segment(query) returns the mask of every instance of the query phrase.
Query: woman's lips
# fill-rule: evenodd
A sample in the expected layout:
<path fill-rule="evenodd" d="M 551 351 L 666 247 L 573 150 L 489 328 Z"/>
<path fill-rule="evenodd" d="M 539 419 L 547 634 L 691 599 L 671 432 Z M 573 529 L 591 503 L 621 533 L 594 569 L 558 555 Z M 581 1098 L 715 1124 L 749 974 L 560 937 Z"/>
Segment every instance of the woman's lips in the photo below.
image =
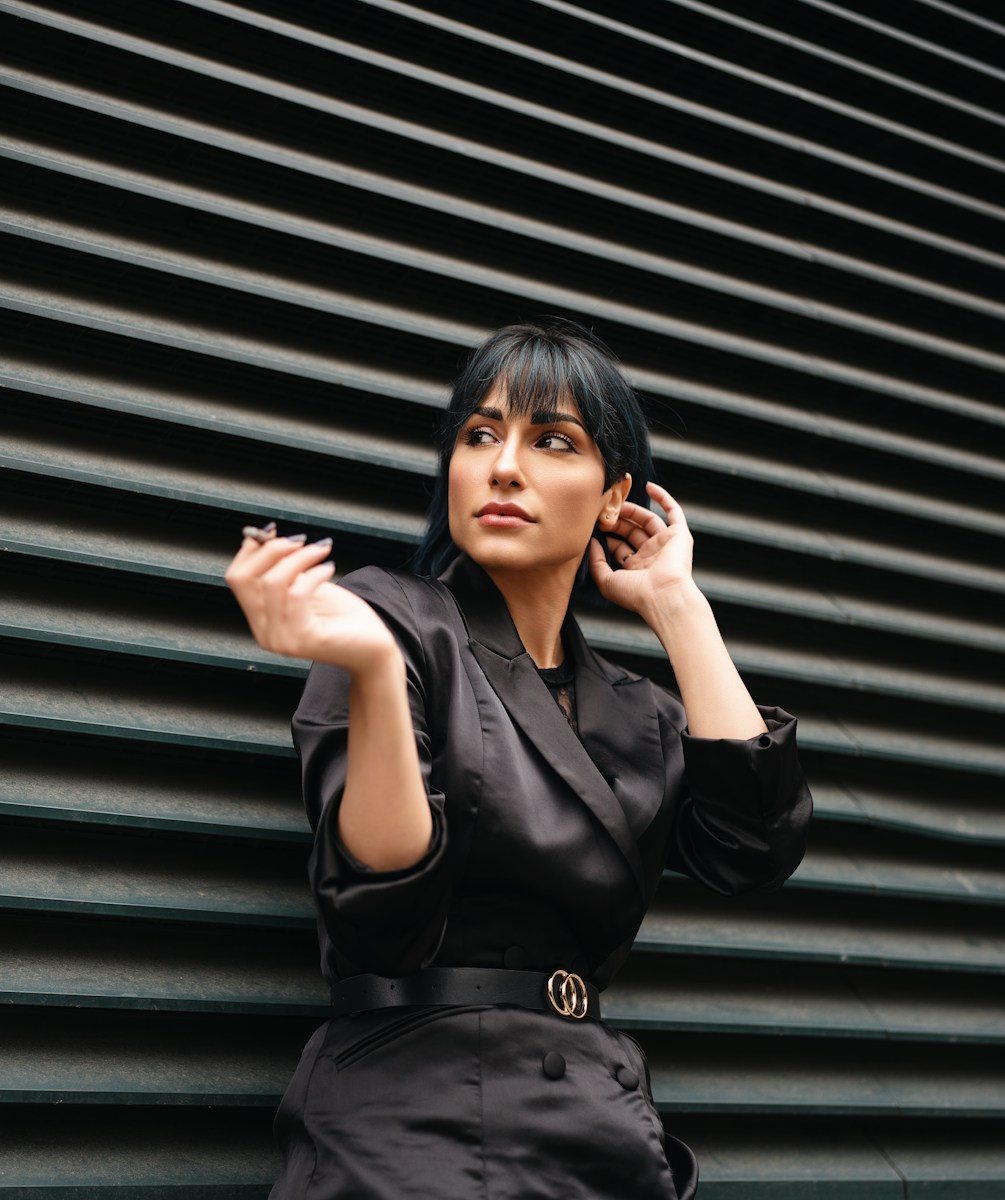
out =
<path fill-rule="evenodd" d="M 513 514 L 489 512 L 478 515 L 477 520 L 483 525 L 497 527 L 515 527 L 527 525 L 533 523 L 530 519 Z"/>
<path fill-rule="evenodd" d="M 495 527 L 517 527 L 533 523 L 533 519 L 518 505 L 511 503 L 502 504 L 493 502 L 483 507 L 476 515 L 476 519 L 483 525 Z"/>

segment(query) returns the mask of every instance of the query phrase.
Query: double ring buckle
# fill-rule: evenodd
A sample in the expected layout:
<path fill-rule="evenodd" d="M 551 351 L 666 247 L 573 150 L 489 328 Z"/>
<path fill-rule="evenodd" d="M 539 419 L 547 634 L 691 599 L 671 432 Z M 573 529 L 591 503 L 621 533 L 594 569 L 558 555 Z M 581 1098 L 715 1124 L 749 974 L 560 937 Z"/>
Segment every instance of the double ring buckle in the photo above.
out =
<path fill-rule="evenodd" d="M 549 1001 L 556 1012 L 563 1016 L 578 1019 L 584 1018 L 587 1014 L 589 1001 L 586 984 L 578 974 L 556 969 L 549 979 L 546 988 Z"/>

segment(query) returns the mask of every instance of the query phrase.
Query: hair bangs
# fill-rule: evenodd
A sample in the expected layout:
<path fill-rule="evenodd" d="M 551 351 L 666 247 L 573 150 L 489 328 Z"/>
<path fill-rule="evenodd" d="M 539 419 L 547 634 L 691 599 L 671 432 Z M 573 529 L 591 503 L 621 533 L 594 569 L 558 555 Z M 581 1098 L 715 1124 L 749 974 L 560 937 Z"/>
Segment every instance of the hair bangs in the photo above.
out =
<path fill-rule="evenodd" d="M 600 382 L 590 363 L 572 347 L 541 338 L 531 338 L 516 347 L 493 382 L 504 385 L 508 411 L 520 416 L 553 412 L 570 403 L 594 440 L 599 443 L 603 439 L 605 408 Z"/>
<path fill-rule="evenodd" d="M 459 430 L 495 387 L 501 385 L 505 391 L 505 403 L 509 411 L 519 416 L 557 411 L 563 402 L 572 404 L 587 430 L 600 449 L 608 469 L 607 486 L 622 474 L 611 475 L 612 464 L 604 450 L 611 433 L 607 399 L 611 381 L 601 377 L 591 355 L 569 338 L 556 338 L 554 329 L 530 326 L 514 326 L 500 331 L 475 355 L 455 384 L 441 436 L 441 453 L 444 461 L 448 461 Z"/>

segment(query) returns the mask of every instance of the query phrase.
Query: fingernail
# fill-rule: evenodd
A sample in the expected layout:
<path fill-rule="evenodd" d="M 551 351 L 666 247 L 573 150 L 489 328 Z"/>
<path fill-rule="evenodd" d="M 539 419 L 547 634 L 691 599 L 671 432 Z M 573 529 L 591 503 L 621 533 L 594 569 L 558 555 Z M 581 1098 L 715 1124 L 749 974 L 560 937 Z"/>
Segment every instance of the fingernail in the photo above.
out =
<path fill-rule="evenodd" d="M 271 521 L 262 527 L 262 531 L 268 533 L 272 532 L 276 530 L 277 526 L 275 521 Z"/>
<path fill-rule="evenodd" d="M 286 540 L 292 543 L 303 545 L 307 540 L 307 535 L 303 533 L 293 535 L 287 535 Z"/>
<path fill-rule="evenodd" d="M 333 544 L 333 540 L 330 536 L 318 540 L 312 544 L 315 546 L 320 547 L 331 547 Z"/>

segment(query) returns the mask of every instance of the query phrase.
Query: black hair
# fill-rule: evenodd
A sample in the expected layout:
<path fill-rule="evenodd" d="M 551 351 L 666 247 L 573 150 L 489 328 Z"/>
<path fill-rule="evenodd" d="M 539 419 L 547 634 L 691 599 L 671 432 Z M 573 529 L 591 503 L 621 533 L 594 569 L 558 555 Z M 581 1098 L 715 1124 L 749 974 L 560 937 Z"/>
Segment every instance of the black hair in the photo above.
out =
<path fill-rule="evenodd" d="M 605 490 L 628 473 L 633 477 L 629 499 L 647 508 L 646 482 L 655 478 L 646 422 L 639 398 L 620 370 L 611 352 L 590 330 L 571 320 L 553 319 L 545 323 L 511 325 L 498 330 L 472 352 L 454 384 L 447 409 L 438 431 L 439 469 L 428 514 L 427 530 L 411 561 L 412 570 L 420 575 L 441 573 L 459 553 L 450 535 L 448 520 L 448 470 L 458 432 L 497 382 L 505 382 L 509 411 L 519 414 L 552 409 L 559 398 L 571 397 L 605 464 Z"/>

